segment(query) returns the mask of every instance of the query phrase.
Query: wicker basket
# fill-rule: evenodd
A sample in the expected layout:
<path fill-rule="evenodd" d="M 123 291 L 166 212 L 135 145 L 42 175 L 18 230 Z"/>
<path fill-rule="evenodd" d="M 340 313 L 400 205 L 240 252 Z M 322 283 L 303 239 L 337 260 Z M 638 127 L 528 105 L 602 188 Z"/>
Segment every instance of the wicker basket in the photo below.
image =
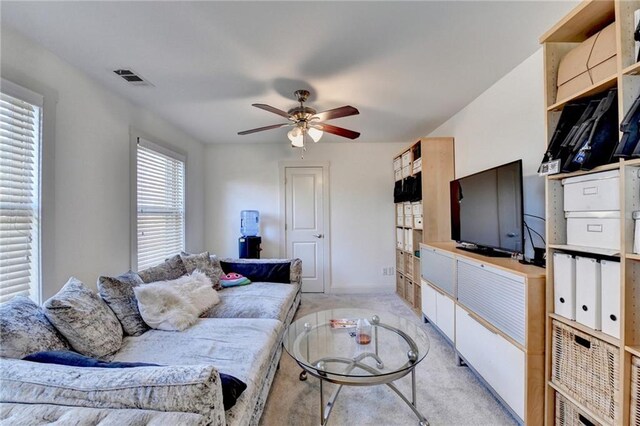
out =
<path fill-rule="evenodd" d="M 630 424 L 634 426 L 640 426 L 640 358 L 632 356 L 631 369 L 631 392 L 630 399 L 631 397 L 630 406 Z"/>
<path fill-rule="evenodd" d="M 560 426 L 583 426 L 588 425 L 601 426 L 601 424 L 582 412 L 573 404 L 559 393 L 556 392 L 555 419 L 555 425 Z"/>
<path fill-rule="evenodd" d="M 580 331 L 554 320 L 553 325 L 552 360 L 552 382 L 581 404 L 590 409 L 592 413 L 596 415 L 608 423 L 613 423 L 618 417 L 619 406 L 617 395 L 619 387 L 619 352 L 617 348 Z"/>

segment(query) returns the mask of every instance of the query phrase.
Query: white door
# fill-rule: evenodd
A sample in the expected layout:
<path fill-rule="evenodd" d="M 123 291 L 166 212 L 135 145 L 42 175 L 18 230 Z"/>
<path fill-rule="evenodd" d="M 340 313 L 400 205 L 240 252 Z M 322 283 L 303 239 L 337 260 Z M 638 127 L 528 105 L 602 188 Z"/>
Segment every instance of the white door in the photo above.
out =
<path fill-rule="evenodd" d="M 302 292 L 324 292 L 324 267 L 325 239 L 323 187 L 323 167 L 285 167 L 285 219 L 286 257 L 291 258 L 300 258 L 302 262 Z"/>

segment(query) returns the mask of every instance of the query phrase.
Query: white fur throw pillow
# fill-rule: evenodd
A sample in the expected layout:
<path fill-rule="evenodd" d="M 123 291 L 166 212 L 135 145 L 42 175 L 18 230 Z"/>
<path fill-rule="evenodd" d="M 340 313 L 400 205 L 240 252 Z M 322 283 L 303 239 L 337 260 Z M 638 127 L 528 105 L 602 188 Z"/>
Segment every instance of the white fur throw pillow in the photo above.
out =
<path fill-rule="evenodd" d="M 203 273 L 195 270 L 191 275 L 186 275 L 174 280 L 153 282 L 133 288 L 137 299 L 138 308 L 143 319 L 149 326 L 155 329 L 174 331 L 182 331 L 194 324 L 200 315 L 221 301 L 219 296 L 212 286 L 211 280 Z"/>

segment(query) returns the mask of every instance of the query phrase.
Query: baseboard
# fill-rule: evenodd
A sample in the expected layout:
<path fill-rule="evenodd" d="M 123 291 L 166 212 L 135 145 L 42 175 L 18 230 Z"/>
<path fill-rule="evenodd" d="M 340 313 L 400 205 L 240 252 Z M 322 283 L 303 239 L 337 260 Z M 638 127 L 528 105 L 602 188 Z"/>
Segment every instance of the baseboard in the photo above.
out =
<path fill-rule="evenodd" d="M 372 294 L 391 294 L 395 293 L 395 287 L 391 286 L 359 286 L 350 288 L 346 287 L 332 288 L 325 293 L 330 294 Z"/>

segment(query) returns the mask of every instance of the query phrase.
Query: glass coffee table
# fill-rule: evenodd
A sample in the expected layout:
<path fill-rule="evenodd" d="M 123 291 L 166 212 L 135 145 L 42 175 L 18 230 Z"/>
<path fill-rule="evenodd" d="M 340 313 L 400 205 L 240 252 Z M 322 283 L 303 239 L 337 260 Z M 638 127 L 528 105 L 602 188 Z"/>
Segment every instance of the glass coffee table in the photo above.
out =
<path fill-rule="evenodd" d="M 286 330 L 283 343 L 285 349 L 303 369 L 299 379 L 305 380 L 308 374 L 320 379 L 320 393 L 321 425 L 325 425 L 337 398 L 343 386 L 372 386 L 386 384 L 410 407 L 418 418 L 421 426 L 429 425 L 425 416 L 420 413 L 416 406 L 416 387 L 415 368 L 424 358 L 428 352 L 430 345 L 428 337 L 418 324 L 386 312 L 379 312 L 357 309 L 335 309 L 313 313 L 297 319 Z M 411 373 L 412 394 L 410 400 L 397 388 L 393 382 Z M 324 406 L 323 385 L 325 381 L 339 385 Z"/>

